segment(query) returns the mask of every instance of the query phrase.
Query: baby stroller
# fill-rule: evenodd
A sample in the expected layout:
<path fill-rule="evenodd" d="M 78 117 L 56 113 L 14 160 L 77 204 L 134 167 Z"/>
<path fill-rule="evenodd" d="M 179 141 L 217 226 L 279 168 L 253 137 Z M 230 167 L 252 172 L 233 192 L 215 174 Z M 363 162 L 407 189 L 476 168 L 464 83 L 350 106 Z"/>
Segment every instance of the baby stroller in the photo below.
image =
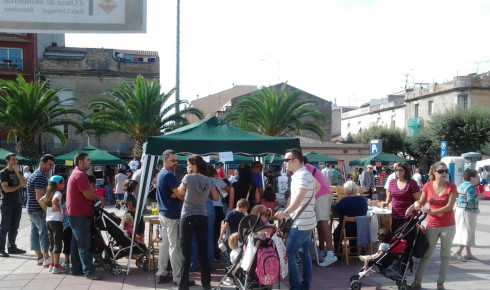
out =
<path fill-rule="evenodd" d="M 239 246 L 242 250 L 236 259 L 228 269 L 225 275 L 218 285 L 216 289 L 222 289 L 231 287 L 242 290 L 251 289 L 272 289 L 280 274 L 279 263 L 279 257 L 273 243 L 271 238 L 276 232 L 275 226 L 265 226 L 259 216 L 249 215 L 241 219 L 238 230 L 238 234 Z M 223 283 L 228 276 L 233 280 L 234 286 L 227 286 Z M 263 273 L 264 270 L 269 273 Z"/>
<path fill-rule="evenodd" d="M 119 227 L 121 219 L 115 215 L 108 212 L 101 208 L 96 206 L 94 209 L 94 217 L 95 231 L 93 231 L 92 244 L 97 243 L 99 246 L 99 253 L 103 254 L 103 258 L 102 265 L 105 270 L 110 270 L 113 275 L 119 275 L 122 271 L 122 267 L 117 262 L 118 259 L 129 256 L 131 248 L 131 237 Z M 146 271 L 150 270 L 149 263 L 149 252 L 145 244 L 135 240 L 133 246 L 132 254 L 137 255 L 136 264 L 138 268 L 142 268 Z M 107 245 L 101 235 L 101 231 L 107 231 Z"/>
<path fill-rule="evenodd" d="M 365 272 L 363 267 L 358 274 L 352 275 L 350 279 L 351 289 L 356 290 L 361 289 L 362 285 L 360 281 L 372 268 L 376 264 L 379 268 L 381 273 L 385 276 L 395 281 L 399 290 L 408 290 L 408 286 L 406 280 L 406 276 L 408 269 L 412 270 L 413 262 L 412 257 L 422 258 L 429 246 L 425 235 L 425 230 L 421 224 L 426 217 L 425 213 L 419 212 L 405 220 L 396 231 L 392 239 L 392 243 L 389 249 L 381 256 L 368 262 L 368 268 Z"/>

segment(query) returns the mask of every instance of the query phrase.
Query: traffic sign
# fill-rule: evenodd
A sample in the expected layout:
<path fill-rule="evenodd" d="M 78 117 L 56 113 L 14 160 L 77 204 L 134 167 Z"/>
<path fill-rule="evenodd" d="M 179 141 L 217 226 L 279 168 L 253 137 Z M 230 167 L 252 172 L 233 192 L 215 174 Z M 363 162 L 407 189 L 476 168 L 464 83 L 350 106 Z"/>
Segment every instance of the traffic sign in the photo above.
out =
<path fill-rule="evenodd" d="M 441 157 L 446 157 L 447 155 L 447 151 L 448 147 L 447 145 L 447 141 L 441 141 L 440 148 L 441 146 Z"/>
<path fill-rule="evenodd" d="M 382 139 L 373 139 L 375 140 L 370 140 L 370 155 L 372 155 L 376 154 L 380 152 L 382 152 Z"/>

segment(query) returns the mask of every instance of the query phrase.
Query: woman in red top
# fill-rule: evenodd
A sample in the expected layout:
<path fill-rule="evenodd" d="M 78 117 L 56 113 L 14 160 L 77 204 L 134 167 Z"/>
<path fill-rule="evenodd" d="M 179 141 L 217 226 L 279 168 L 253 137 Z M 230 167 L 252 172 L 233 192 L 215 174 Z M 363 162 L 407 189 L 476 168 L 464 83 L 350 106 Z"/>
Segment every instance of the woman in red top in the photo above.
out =
<path fill-rule="evenodd" d="M 455 235 L 455 220 L 453 208 L 458 193 L 455 184 L 445 181 L 448 174 L 448 170 L 447 165 L 443 162 L 436 162 L 430 167 L 429 176 L 430 181 L 424 185 L 420 199 L 413 204 L 407 211 L 407 215 L 414 209 L 423 211 L 427 213 L 427 223 L 426 236 L 430 246 L 422 259 L 416 272 L 415 280 L 410 286 L 411 289 L 421 289 L 421 282 L 431 256 L 439 238 L 441 241 L 441 251 L 440 256 L 441 260 L 439 274 L 437 281 L 437 289 L 444 289 L 444 283 L 449 265 L 449 260 L 452 242 Z M 428 211 L 424 206 L 427 201 L 429 205 Z"/>

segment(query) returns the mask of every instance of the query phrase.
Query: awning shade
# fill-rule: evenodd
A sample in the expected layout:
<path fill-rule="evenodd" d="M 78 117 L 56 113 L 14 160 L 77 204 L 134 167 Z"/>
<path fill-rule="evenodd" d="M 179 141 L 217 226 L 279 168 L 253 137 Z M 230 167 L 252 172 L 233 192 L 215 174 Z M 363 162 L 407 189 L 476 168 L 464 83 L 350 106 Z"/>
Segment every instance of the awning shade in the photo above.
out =
<path fill-rule="evenodd" d="M 3 149 L 0 148 L 0 165 L 6 165 L 5 156 L 11 153 L 15 153 L 17 157 L 19 165 L 34 165 L 37 163 L 31 159 L 28 158 L 20 155 L 14 152 L 13 152 Z"/>
<path fill-rule="evenodd" d="M 86 152 L 89 156 L 90 160 L 92 161 L 92 165 L 106 165 L 125 164 L 125 161 L 93 146 L 90 145 L 83 148 L 55 157 L 55 164 L 60 165 L 65 165 L 67 160 L 73 161 L 76 154 L 80 152 Z"/>
<path fill-rule="evenodd" d="M 416 161 L 407 159 L 394 155 L 382 152 L 379 153 L 360 158 L 349 162 L 349 166 L 361 166 L 370 164 L 372 165 L 376 165 L 376 162 L 381 162 L 382 165 L 387 165 L 391 163 L 400 162 L 406 162 L 411 165 L 416 164 Z"/>

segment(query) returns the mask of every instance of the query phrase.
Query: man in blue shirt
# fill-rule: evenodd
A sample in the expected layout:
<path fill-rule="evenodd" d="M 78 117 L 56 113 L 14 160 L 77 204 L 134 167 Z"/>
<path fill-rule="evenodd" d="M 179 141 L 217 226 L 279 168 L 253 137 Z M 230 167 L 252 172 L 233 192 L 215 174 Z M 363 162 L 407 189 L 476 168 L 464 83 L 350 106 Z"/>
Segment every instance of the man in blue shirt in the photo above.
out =
<path fill-rule="evenodd" d="M 263 196 L 263 191 L 264 185 L 263 187 L 262 171 L 263 167 L 260 161 L 253 161 L 251 165 L 251 167 L 250 171 L 251 171 L 254 182 L 259 191 L 259 194 L 261 200 Z M 253 205 L 250 206 L 253 207 Z"/>
<path fill-rule="evenodd" d="M 159 211 L 159 217 L 162 228 L 162 240 L 160 246 L 158 265 L 158 271 L 155 275 L 159 276 L 158 283 L 161 284 L 173 280 L 174 289 L 180 284 L 182 260 L 182 254 L 179 237 L 180 231 L 180 221 L 182 206 L 182 202 L 179 198 L 177 191 L 179 184 L 174 173 L 178 165 L 178 158 L 174 150 L 168 149 L 163 152 L 162 156 L 164 168 L 159 173 L 157 177 L 156 188 L 156 195 Z M 169 259 L 172 267 L 173 279 L 168 274 L 167 266 Z"/>

